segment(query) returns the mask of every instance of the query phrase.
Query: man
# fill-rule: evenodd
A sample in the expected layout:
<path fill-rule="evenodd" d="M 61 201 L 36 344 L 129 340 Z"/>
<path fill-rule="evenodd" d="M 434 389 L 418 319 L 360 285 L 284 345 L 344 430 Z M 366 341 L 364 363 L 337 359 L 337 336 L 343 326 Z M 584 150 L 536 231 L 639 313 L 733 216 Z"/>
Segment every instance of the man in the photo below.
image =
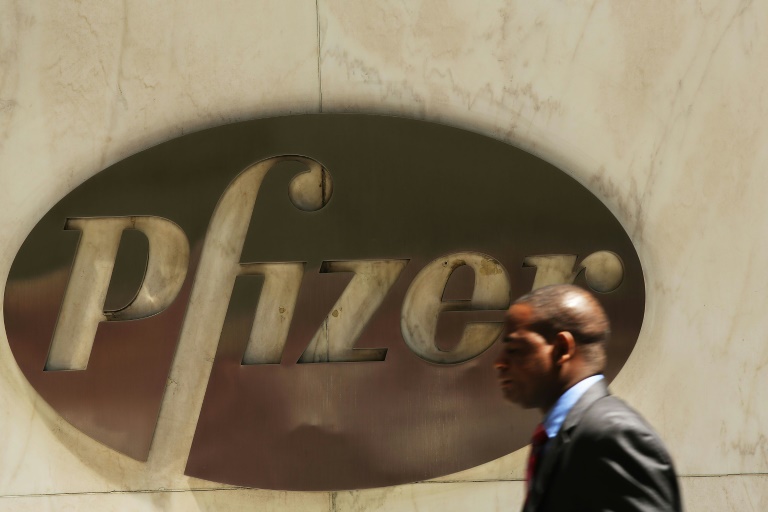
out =
<path fill-rule="evenodd" d="M 518 299 L 508 310 L 500 354 L 495 363 L 501 389 L 508 400 L 525 408 L 539 408 L 545 417 L 535 433 L 527 475 L 527 496 L 523 512 L 660 511 L 681 511 L 681 502 L 673 464 L 659 437 L 637 412 L 609 393 L 602 373 L 606 362 L 605 347 L 609 332 L 609 322 L 603 309 L 593 296 L 578 286 L 556 285 L 538 289 Z"/>

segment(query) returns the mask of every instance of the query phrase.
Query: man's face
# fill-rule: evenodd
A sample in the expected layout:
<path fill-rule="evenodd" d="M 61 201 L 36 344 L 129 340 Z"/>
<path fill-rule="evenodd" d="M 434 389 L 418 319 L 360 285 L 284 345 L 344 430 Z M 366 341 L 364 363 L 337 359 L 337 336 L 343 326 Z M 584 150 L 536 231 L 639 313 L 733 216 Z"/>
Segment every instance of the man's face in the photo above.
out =
<path fill-rule="evenodd" d="M 528 304 L 515 304 L 508 310 L 501 345 L 501 351 L 494 364 L 497 372 L 497 379 L 506 399 L 525 408 L 539 408 L 545 410 L 549 408 L 557 398 L 558 369 L 554 360 L 553 346 L 540 334 L 532 330 L 533 311 Z"/>

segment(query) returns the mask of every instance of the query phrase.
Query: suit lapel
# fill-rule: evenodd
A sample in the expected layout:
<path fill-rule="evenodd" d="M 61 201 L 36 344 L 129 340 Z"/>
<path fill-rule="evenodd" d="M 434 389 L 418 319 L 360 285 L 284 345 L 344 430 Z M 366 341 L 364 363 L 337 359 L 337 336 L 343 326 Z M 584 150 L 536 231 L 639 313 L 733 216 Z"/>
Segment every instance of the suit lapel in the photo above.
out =
<path fill-rule="evenodd" d="M 572 431 L 576 427 L 586 411 L 593 403 L 609 394 L 604 379 L 592 385 L 576 403 L 569 412 L 558 434 L 549 441 L 532 484 L 531 492 L 526 502 L 524 511 L 536 511 L 546 496 L 548 490 L 551 486 L 553 473 L 555 474 L 563 454 L 568 448 L 571 438 Z"/>

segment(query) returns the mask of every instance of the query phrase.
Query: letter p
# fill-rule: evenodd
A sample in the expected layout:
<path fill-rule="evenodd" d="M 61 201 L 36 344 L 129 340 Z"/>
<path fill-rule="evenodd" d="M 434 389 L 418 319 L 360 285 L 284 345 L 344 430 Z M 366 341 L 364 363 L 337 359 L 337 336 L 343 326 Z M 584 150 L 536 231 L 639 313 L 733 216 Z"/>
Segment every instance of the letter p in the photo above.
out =
<path fill-rule="evenodd" d="M 84 370 L 87 366 L 99 323 L 105 321 L 117 321 L 141 319 L 160 313 L 172 303 L 180 290 L 187 273 L 189 261 L 189 243 L 182 229 L 171 220 L 152 216 L 69 218 L 64 227 L 68 230 L 81 230 L 81 235 L 67 287 L 59 314 L 46 364 L 44 370 Z M 147 237 L 149 244 L 149 252 L 146 271 L 139 290 L 133 300 L 121 310 L 105 312 L 104 306 L 122 234 L 125 229 L 136 229 Z"/>

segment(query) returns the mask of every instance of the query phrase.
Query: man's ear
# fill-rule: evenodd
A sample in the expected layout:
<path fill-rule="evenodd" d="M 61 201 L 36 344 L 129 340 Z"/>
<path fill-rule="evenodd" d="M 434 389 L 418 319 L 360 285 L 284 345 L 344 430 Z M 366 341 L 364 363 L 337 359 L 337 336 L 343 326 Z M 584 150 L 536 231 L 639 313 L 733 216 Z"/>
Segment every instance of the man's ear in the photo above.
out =
<path fill-rule="evenodd" d="M 556 334 L 553 345 L 555 346 L 553 351 L 556 364 L 561 365 L 573 359 L 576 351 L 576 343 L 572 334 L 568 331 L 561 331 Z"/>

